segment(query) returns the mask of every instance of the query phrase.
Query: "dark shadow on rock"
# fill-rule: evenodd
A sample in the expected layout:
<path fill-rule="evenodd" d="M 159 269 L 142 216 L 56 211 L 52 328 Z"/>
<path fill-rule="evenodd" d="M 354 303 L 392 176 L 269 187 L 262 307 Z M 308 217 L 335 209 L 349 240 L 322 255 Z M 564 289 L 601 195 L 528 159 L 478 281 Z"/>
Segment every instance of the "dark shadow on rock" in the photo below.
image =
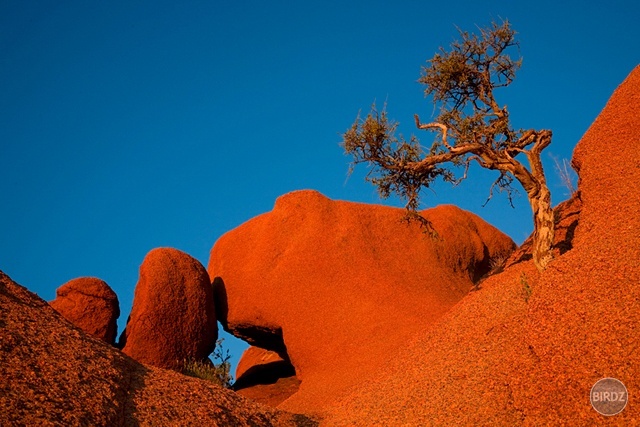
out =
<path fill-rule="evenodd" d="M 573 239 L 576 227 L 578 226 L 578 219 L 574 220 L 567 228 L 565 239 L 555 244 L 554 247 L 558 249 L 561 255 L 565 253 L 573 248 Z"/>
<path fill-rule="evenodd" d="M 224 281 L 221 277 L 215 277 L 212 282 L 213 285 L 216 313 L 217 318 L 224 330 L 254 346 L 277 352 L 283 359 L 288 359 L 287 350 L 284 341 L 281 327 L 274 325 L 265 325 L 261 326 L 252 324 L 228 324 L 228 313 L 229 311 L 226 287 Z"/>
<path fill-rule="evenodd" d="M 283 402 L 293 395 L 298 392 L 301 382 L 295 375 L 295 370 L 289 361 L 280 361 L 264 364 L 254 366 L 242 374 L 233 386 L 234 391 L 243 396 L 265 405 L 276 408 Z"/>
<path fill-rule="evenodd" d="M 284 342 L 282 330 L 280 327 L 264 327 L 252 325 L 237 324 L 227 330 L 228 332 L 254 346 L 275 352 L 284 359 L 288 359 L 288 355 L 285 343 Z"/>
<path fill-rule="evenodd" d="M 289 362 L 285 360 L 265 364 L 257 365 L 250 368 L 238 378 L 234 384 L 233 389 L 237 391 L 249 387 L 256 385 L 266 385 L 276 383 L 279 379 L 284 378 L 294 377 L 296 374 L 294 366 Z"/>
<path fill-rule="evenodd" d="M 488 248 L 485 244 L 483 247 L 483 259 L 474 266 L 474 270 L 472 276 L 472 280 L 476 286 L 478 285 L 481 280 L 491 273 L 491 265 L 492 259 Z"/>
<path fill-rule="evenodd" d="M 136 394 L 140 392 L 145 386 L 145 379 L 148 369 L 123 354 L 121 357 L 116 358 L 113 362 L 113 367 L 121 374 L 118 382 L 119 388 L 116 394 L 113 404 L 117 405 L 118 419 L 119 423 L 114 425 L 130 427 L 136 427 L 141 425 L 136 416 L 137 409 L 135 401 Z"/>
<path fill-rule="evenodd" d="M 228 301 L 225 283 L 221 277 L 214 277 L 212 283 L 215 306 L 216 317 L 225 330 L 227 330 L 228 308 Z"/>
<path fill-rule="evenodd" d="M 554 211 L 554 215 L 557 211 L 556 226 L 559 231 L 557 234 L 554 244 L 554 249 L 558 250 L 561 255 L 567 252 L 573 248 L 573 241 L 576 229 L 579 224 L 579 220 L 582 203 L 578 192 L 577 194 L 567 201 L 560 204 Z"/>

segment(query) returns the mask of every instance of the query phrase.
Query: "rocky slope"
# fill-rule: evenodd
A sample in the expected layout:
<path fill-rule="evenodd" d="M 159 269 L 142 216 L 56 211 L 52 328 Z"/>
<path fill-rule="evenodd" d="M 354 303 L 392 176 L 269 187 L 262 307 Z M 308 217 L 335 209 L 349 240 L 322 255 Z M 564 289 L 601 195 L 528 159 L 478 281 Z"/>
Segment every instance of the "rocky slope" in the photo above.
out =
<path fill-rule="evenodd" d="M 640 391 L 640 265 L 640 152 L 636 147 L 640 130 L 640 70 L 638 66 L 621 85 L 576 148 L 573 161 L 580 171 L 579 192 L 582 205 L 571 249 L 555 259 L 542 274 L 538 274 L 529 261 L 520 262 L 484 282 L 480 290 L 463 299 L 432 328 L 421 334 L 376 378 L 365 382 L 333 407 L 332 415 L 325 419 L 325 425 L 528 425 L 588 426 L 599 425 L 640 425 L 640 411 L 633 401 Z M 626 385 L 631 399 L 623 413 L 607 418 L 597 413 L 590 405 L 589 392 L 594 383 L 604 377 L 615 377 Z"/>
<path fill-rule="evenodd" d="M 193 426 L 307 426 L 315 424 L 305 417 L 291 415 L 256 404 L 209 382 L 187 377 L 174 372 L 139 364 L 111 346 L 90 336 L 64 319 L 45 302 L 0 272 L 0 425 L 5 426 L 163 426 L 170 425 Z"/>

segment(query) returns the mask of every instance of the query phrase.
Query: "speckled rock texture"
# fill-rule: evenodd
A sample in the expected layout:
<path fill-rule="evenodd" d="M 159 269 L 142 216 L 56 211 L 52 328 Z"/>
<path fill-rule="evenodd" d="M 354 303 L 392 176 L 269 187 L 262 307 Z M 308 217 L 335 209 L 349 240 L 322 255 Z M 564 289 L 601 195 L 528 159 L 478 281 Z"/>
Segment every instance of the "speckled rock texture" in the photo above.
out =
<path fill-rule="evenodd" d="M 640 66 L 619 87 L 575 149 L 573 161 L 579 170 L 579 195 L 581 206 L 570 249 L 557 256 L 543 273 L 539 274 L 530 261 L 519 262 L 483 282 L 479 291 L 471 293 L 445 314 L 437 324 L 420 334 L 387 365 L 377 378 L 365 381 L 337 403 L 324 423 L 329 426 L 408 425 L 465 425 L 552 426 L 640 425 L 640 408 L 633 403 L 640 391 L 640 224 L 640 152 L 637 148 L 640 132 Z M 612 417 L 603 417 L 590 406 L 589 393 L 594 383 L 604 377 L 616 377 L 625 384 L 629 393 L 629 404 L 623 412 Z"/>
<path fill-rule="evenodd" d="M 81 277 L 70 281 L 64 284 L 56 290 L 56 299 L 48 303 L 65 318 L 75 325 L 93 336 L 113 345 L 117 335 L 117 320 L 120 314 L 118 298 L 114 291 L 101 279 L 90 277 Z"/>
<path fill-rule="evenodd" d="M 0 272 L 0 426 L 216 426 L 294 426 L 307 427 L 317 424 L 303 416 L 289 414 L 256 404 L 210 382 L 184 376 L 175 372 L 140 364 L 104 342 L 92 337 L 65 320 L 44 301 Z"/>
<path fill-rule="evenodd" d="M 201 263 L 189 255 L 174 248 L 157 248 L 147 254 L 140 268 L 139 280 L 136 286 L 131 314 L 119 343 L 124 353 L 141 362 L 159 367 L 179 370 L 186 359 L 202 361 L 207 358 L 214 349 L 217 337 L 217 327 L 212 286 L 208 275 Z"/>
<path fill-rule="evenodd" d="M 492 258 L 508 255 L 515 248 L 511 239 L 475 215 L 453 206 L 442 206 L 424 211 L 438 235 L 432 238 L 415 222 L 403 222 L 404 209 L 331 200 L 317 192 L 308 190 L 291 193 L 278 198 L 272 211 L 257 217 L 222 236 L 212 249 L 208 270 L 214 280 L 219 320 L 229 331 L 257 346 L 277 352 L 290 360 L 301 383 L 298 391 L 278 406 L 294 412 L 321 415 L 349 388 L 377 375 L 409 338 L 431 325 L 470 291 L 475 281 L 489 270 Z"/>

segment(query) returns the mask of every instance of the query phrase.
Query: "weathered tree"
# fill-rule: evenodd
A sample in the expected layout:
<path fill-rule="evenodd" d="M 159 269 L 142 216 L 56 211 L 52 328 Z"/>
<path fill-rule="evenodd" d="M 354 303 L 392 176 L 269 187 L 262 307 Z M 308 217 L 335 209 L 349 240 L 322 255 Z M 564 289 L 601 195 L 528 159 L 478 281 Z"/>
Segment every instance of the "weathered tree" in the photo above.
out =
<path fill-rule="evenodd" d="M 470 164 L 474 162 L 485 168 L 499 171 L 499 176 L 489 190 L 489 201 L 496 186 L 506 193 L 511 203 L 514 179 L 520 183 L 525 191 L 533 211 L 533 259 L 538 269 L 543 270 L 552 258 L 551 248 L 554 236 L 554 221 L 548 189 L 540 156 L 542 151 L 551 143 L 552 134 L 551 130 L 514 129 L 510 122 L 507 106 L 499 106 L 494 94 L 495 90 L 512 84 L 522 59 L 513 60 L 507 52 L 518 47 L 514 31 L 507 21 L 480 29 L 480 35 L 460 32 L 461 40 L 454 41 L 449 51 L 442 48 L 422 69 L 422 74 L 418 81 L 426 86 L 425 95 L 431 97 L 440 114 L 432 122 L 422 123 L 417 115 L 414 116 L 417 128 L 435 133 L 434 141 L 428 149 L 422 147 L 414 135 L 408 140 L 396 135 L 398 124 L 388 119 L 386 108 L 378 112 L 374 106 L 366 118 L 357 117 L 352 127 L 343 134 L 342 146 L 353 158 L 353 165 L 366 162 L 371 167 L 366 179 L 376 185 L 382 197 L 386 198 L 394 192 L 407 202 L 406 206 L 411 216 L 416 217 L 421 190 L 428 187 L 438 178 L 456 184 L 466 178 Z M 451 165 L 463 168 L 464 174 L 458 179 L 451 169 Z M 527 158 L 528 167 L 519 160 Z"/>

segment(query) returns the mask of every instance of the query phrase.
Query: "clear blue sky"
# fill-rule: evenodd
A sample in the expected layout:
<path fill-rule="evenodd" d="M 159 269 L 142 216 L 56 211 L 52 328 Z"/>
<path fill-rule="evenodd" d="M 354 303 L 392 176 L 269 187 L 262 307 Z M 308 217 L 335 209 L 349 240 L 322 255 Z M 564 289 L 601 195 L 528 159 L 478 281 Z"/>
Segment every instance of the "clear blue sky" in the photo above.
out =
<path fill-rule="evenodd" d="M 508 18 L 519 35 L 524 64 L 513 86 L 496 94 L 500 103 L 508 105 L 516 127 L 553 129 L 555 139 L 543 155 L 555 204 L 567 197 L 549 157 L 570 158 L 574 146 L 603 107 L 611 92 L 640 61 L 640 8 L 635 1 L 440 2 L 338 1 L 217 2 L 213 1 L 0 1 L 0 269 L 47 301 L 55 298 L 55 289 L 76 276 L 95 276 L 107 281 L 119 296 L 122 311 L 120 331 L 129 313 L 140 262 L 154 247 L 171 246 L 191 254 L 206 266 L 211 246 L 223 233 L 272 208 L 275 198 L 291 190 L 311 188 L 335 199 L 380 203 L 374 188 L 363 181 L 364 167 L 347 180 L 348 159 L 339 147 L 340 135 L 373 101 L 387 102 L 390 116 L 400 122 L 403 134 L 413 133 L 413 113 L 427 119 L 434 110 L 416 80 L 425 61 L 457 35 L 456 26 L 469 31 L 498 18 Z M 526 197 L 517 198 L 515 211 L 499 196 L 482 209 L 493 174 L 475 170 L 475 178 L 454 189 L 438 185 L 425 201 L 425 206 L 451 202 L 477 213 L 521 243 L 533 228 Z M 244 346 L 230 343 L 235 356 Z M 402 205 L 391 199 L 382 203 Z"/>

